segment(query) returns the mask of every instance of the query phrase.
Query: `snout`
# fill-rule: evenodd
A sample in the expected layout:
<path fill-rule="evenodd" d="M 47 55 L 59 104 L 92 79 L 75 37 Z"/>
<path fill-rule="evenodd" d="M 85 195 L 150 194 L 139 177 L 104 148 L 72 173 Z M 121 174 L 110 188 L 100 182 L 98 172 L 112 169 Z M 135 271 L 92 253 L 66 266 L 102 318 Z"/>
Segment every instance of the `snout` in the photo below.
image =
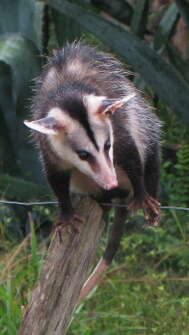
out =
<path fill-rule="evenodd" d="M 104 189 L 106 190 L 110 190 L 115 188 L 118 186 L 118 182 L 115 169 L 113 164 L 112 162 L 108 162 L 107 164 L 107 159 L 102 159 L 99 161 L 99 165 L 95 172 L 96 172 L 94 178 L 98 184 L 100 186 Z M 102 158 L 104 158 L 103 156 Z"/>
<path fill-rule="evenodd" d="M 117 187 L 118 185 L 117 177 L 113 175 L 114 176 L 110 175 L 110 176 L 107 175 L 99 181 L 100 186 L 104 188 L 106 190 L 110 190 Z"/>
<path fill-rule="evenodd" d="M 115 188 L 119 185 L 118 184 L 117 178 L 114 179 L 106 184 L 105 187 L 106 190 L 110 190 Z"/>

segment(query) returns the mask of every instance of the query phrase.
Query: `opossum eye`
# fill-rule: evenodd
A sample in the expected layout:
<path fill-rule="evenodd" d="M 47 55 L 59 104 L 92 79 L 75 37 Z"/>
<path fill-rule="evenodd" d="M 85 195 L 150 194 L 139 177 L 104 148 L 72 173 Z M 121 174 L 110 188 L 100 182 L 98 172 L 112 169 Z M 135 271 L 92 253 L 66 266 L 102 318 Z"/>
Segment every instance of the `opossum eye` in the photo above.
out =
<path fill-rule="evenodd" d="M 111 146 L 110 140 L 109 139 L 105 142 L 104 147 L 104 151 L 107 152 L 110 150 Z"/>
<path fill-rule="evenodd" d="M 86 160 L 87 161 L 91 159 L 92 157 L 92 155 L 88 152 L 84 150 L 81 150 L 77 151 L 77 153 L 80 159 L 82 160 Z"/>

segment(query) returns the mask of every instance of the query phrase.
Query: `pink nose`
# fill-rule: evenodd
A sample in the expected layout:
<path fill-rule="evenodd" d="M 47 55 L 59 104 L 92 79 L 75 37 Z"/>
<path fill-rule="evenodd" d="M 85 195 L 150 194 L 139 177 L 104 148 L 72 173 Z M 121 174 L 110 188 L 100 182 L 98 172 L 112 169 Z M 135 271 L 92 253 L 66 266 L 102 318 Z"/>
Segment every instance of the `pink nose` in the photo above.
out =
<path fill-rule="evenodd" d="M 106 189 L 109 190 L 110 190 L 117 187 L 118 186 L 118 182 L 119 181 L 115 180 L 107 184 L 106 185 Z"/>

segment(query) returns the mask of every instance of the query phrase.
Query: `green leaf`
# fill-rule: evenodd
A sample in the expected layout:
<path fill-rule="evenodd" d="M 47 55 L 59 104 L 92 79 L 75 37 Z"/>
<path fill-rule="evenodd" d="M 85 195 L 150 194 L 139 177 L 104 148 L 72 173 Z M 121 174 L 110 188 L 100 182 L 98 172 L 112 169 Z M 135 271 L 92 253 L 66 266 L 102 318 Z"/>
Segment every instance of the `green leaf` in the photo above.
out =
<path fill-rule="evenodd" d="M 168 55 L 171 62 L 175 67 L 182 75 L 185 80 L 189 83 L 189 61 L 186 60 L 182 58 L 180 54 L 174 47 L 169 45 L 167 48 Z"/>
<path fill-rule="evenodd" d="M 26 112 L 28 113 L 26 108 L 28 104 L 28 99 L 31 92 L 30 85 L 31 87 L 31 80 L 39 74 L 40 70 L 40 61 L 38 52 L 32 41 L 28 40 L 18 34 L 2 35 L 0 41 L 0 71 L 1 75 L 0 80 L 0 89 L 1 87 L 0 96 L 1 100 L 0 105 L 0 111 L 6 124 L 7 132 L 7 141 L 11 147 L 10 149 L 14 152 L 14 157 L 12 157 L 12 166 L 19 165 L 20 173 L 26 177 L 39 181 L 41 180 L 41 175 L 38 161 L 32 145 L 27 140 L 28 136 L 28 132 L 23 123 L 23 119 L 27 118 Z"/>
<path fill-rule="evenodd" d="M 137 0 L 134 8 L 134 12 L 132 17 L 131 26 L 131 31 L 137 35 L 139 36 L 143 36 L 146 27 L 148 14 L 148 0 Z"/>
<path fill-rule="evenodd" d="M 31 40 L 35 43 L 37 43 L 39 47 L 39 41 L 37 36 L 38 34 L 38 30 L 36 30 L 34 24 L 35 13 L 36 0 L 0 0 L 0 13 L 3 13 L 3 15 L 0 15 L 0 34 L 9 33 L 16 33 L 18 32 L 23 34 L 27 38 Z"/>
<path fill-rule="evenodd" d="M 43 32 L 44 24 L 44 14 L 45 6 L 44 2 L 35 1 L 35 11 L 33 23 L 34 28 L 36 37 L 36 45 L 40 51 L 43 51 L 43 39 L 44 39 L 43 35 L 44 31 Z"/>
<path fill-rule="evenodd" d="M 91 0 L 92 5 L 94 5 L 97 9 L 102 10 L 104 11 L 118 20 L 126 24 L 127 24 L 130 22 L 133 11 L 133 10 L 131 6 L 127 1 L 119 0 Z"/>
<path fill-rule="evenodd" d="M 3 168 L 10 172 L 14 173 L 14 172 L 18 171 L 18 165 L 16 161 L 16 148 L 11 144 L 15 141 L 16 133 L 16 126 L 15 128 L 16 120 L 16 112 L 14 100 L 12 94 L 12 80 L 10 67 L 6 64 L 0 60 L 0 144 L 1 142 L 0 151 L 0 158 L 3 163 Z M 6 109 L 6 113 L 2 112 Z M 11 164 L 14 160 L 15 164 Z"/>
<path fill-rule="evenodd" d="M 83 27 L 91 32 L 98 37 L 105 43 L 110 46 L 113 51 L 125 59 L 127 63 L 132 65 L 135 71 L 139 72 L 146 82 L 153 88 L 157 95 L 169 105 L 178 115 L 182 116 L 185 120 L 189 121 L 189 114 L 188 110 L 189 102 L 189 86 L 171 65 L 166 63 L 161 56 L 160 56 L 143 41 L 139 39 L 133 34 L 124 30 L 120 27 L 116 26 L 100 17 L 74 4 L 67 1 L 55 0 L 54 1 L 46 0 L 49 5 L 66 14 L 77 22 L 79 22 Z"/>
<path fill-rule="evenodd" d="M 165 46 L 167 44 L 171 34 L 174 28 L 177 21 L 178 15 L 179 15 L 179 11 L 176 4 L 174 3 L 172 3 L 166 11 L 161 20 L 159 24 L 159 26 L 156 33 L 154 37 L 153 46 L 155 50 L 159 50 Z"/>
<path fill-rule="evenodd" d="M 3 195 L 3 198 L 11 200 L 26 201 L 36 200 L 40 201 L 44 200 L 49 201 L 47 200 L 52 200 L 52 195 L 50 191 L 47 187 L 36 184 L 32 182 L 27 181 L 23 179 L 10 176 L 11 175 L 4 174 L 0 174 L 0 192 L 2 197 Z"/>
<path fill-rule="evenodd" d="M 188 0 L 175 0 L 176 3 L 179 9 L 179 10 L 185 21 L 189 28 L 189 4 Z"/>
<path fill-rule="evenodd" d="M 73 42 L 74 40 L 79 39 L 82 35 L 83 31 L 80 25 L 77 23 L 72 19 L 71 19 L 65 15 L 56 10 L 52 10 L 52 16 L 55 27 L 56 35 L 59 47 L 60 46 L 64 45 L 67 42 Z"/>
<path fill-rule="evenodd" d="M 25 38 L 19 34 L 11 34 L 5 35 L 0 36 L 0 61 L 5 63 L 11 68 L 12 82 L 14 86 L 14 90 L 13 95 L 15 103 L 19 96 L 22 92 L 22 100 L 23 98 L 23 92 L 27 91 L 26 84 L 39 74 L 40 68 L 40 63 L 39 54 L 37 49 L 33 43 Z"/>

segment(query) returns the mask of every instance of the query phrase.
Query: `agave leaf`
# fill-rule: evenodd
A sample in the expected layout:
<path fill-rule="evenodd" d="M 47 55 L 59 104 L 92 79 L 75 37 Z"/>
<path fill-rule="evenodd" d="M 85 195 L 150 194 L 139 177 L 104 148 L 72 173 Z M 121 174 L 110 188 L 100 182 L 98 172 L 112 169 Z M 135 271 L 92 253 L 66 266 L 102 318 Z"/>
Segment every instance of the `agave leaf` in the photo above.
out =
<path fill-rule="evenodd" d="M 40 201 L 45 201 L 52 200 L 53 196 L 50 190 L 46 186 L 42 186 L 26 180 L 8 175 L 9 174 L 0 174 L 0 193 L 4 195 L 3 196 L 5 199 L 12 200 L 16 199 L 17 201 L 21 201 L 25 202 L 34 200 L 35 202 L 36 200 Z"/>
<path fill-rule="evenodd" d="M 162 50 L 166 45 L 174 28 L 177 21 L 179 15 L 179 11 L 177 5 L 174 3 L 172 3 L 166 11 L 161 20 L 158 28 L 156 33 L 154 37 L 153 46 L 155 50 Z"/>
<path fill-rule="evenodd" d="M 3 13 L 3 15 L 0 15 L 0 34 L 9 33 L 16 33 L 18 32 L 23 34 L 27 38 L 31 40 L 35 43 L 40 47 L 40 31 L 36 28 L 39 28 L 33 23 L 36 23 L 35 16 L 39 14 L 39 7 L 35 0 L 0 0 L 0 13 Z M 38 17 L 36 20 L 38 21 Z"/>
<path fill-rule="evenodd" d="M 185 21 L 189 28 L 189 4 L 188 0 L 175 0 L 176 3 L 180 12 L 183 17 Z"/>
<path fill-rule="evenodd" d="M 25 38 L 19 34 L 8 34 L 0 36 L 0 61 L 3 62 L 11 67 L 12 79 L 14 86 L 13 96 L 15 103 L 21 93 L 22 91 L 22 100 L 23 98 L 23 93 L 29 89 L 25 85 L 36 76 L 38 75 L 40 68 L 40 61 L 38 51 L 33 43 Z"/>
<path fill-rule="evenodd" d="M 133 11 L 132 7 L 131 6 L 128 2 L 121 0 L 91 0 L 92 5 L 94 5 L 97 9 L 102 10 L 104 11 L 118 20 L 126 24 L 130 23 L 131 18 Z"/>
<path fill-rule="evenodd" d="M 15 160 L 16 154 L 14 151 L 14 148 L 11 143 L 15 135 L 15 122 L 16 120 L 15 105 L 12 98 L 12 86 L 11 88 L 12 81 L 10 67 L 4 63 L 0 61 L 0 154 L 1 170 L 6 171 L 13 173 L 17 172 L 16 159 Z M 4 115 L 2 111 L 2 107 L 6 109 L 7 113 Z M 15 162 L 14 166 L 12 163 L 13 159 Z M 4 106 L 2 103 L 4 100 Z M 7 126 L 8 123 L 8 128 Z"/>
<path fill-rule="evenodd" d="M 139 36 L 143 36 L 146 27 L 145 26 L 147 22 L 148 10 L 148 0 L 137 0 L 134 8 L 134 12 L 132 17 L 131 26 L 131 31 L 137 35 Z"/>
<path fill-rule="evenodd" d="M 67 42 L 71 42 L 75 40 L 80 38 L 82 35 L 83 31 L 80 25 L 77 23 L 72 19 L 71 19 L 65 15 L 56 10 L 52 10 L 52 16 L 55 27 L 56 35 L 59 47 L 60 46 L 61 46 Z"/>
<path fill-rule="evenodd" d="M 184 79 L 189 83 L 189 61 L 182 58 L 178 51 L 172 46 L 169 45 L 167 48 L 168 55 L 171 62 L 179 72 L 180 73 L 181 73 Z"/>
<path fill-rule="evenodd" d="M 12 144 L 15 140 L 16 134 L 16 130 L 15 126 L 16 122 L 16 113 L 14 100 L 12 96 L 12 80 L 10 67 L 6 64 L 0 60 L 0 144 L 1 142 L 0 151 L 1 169 L 13 173 L 17 172 L 18 168 L 16 161 L 16 148 Z M 6 109 L 6 113 L 2 112 Z M 11 164 L 14 160 L 15 164 Z M 3 166 L 1 165 L 3 161 Z"/>
<path fill-rule="evenodd" d="M 45 6 L 44 2 L 35 1 L 35 10 L 33 23 L 35 35 L 36 37 L 36 43 L 35 43 L 39 50 L 42 51 L 43 49 L 43 35 L 44 17 L 44 12 Z"/>
<path fill-rule="evenodd" d="M 5 63 L 1 61 L 0 62 L 0 95 L 1 107 L 1 111 L 2 113 L 5 108 L 6 112 L 3 116 L 7 126 L 8 134 L 9 135 L 10 134 L 11 139 L 14 140 L 16 136 L 16 130 L 15 126 L 16 122 L 16 109 L 15 100 L 12 94 L 12 79 L 10 67 Z"/>
<path fill-rule="evenodd" d="M 74 4 L 67 1 L 55 0 L 54 1 L 46 0 L 46 3 L 73 18 L 76 22 L 80 22 L 83 27 L 91 32 L 98 37 L 105 43 L 110 46 L 113 51 L 125 59 L 127 63 L 132 65 L 135 71 L 139 72 L 144 79 L 154 90 L 159 97 L 163 100 L 179 115 L 189 122 L 189 115 L 188 111 L 189 101 L 189 85 L 185 82 L 172 65 L 166 63 L 161 56 L 160 56 L 148 46 L 148 44 L 138 38 L 133 34 L 124 30 L 120 27 L 116 26 L 100 17 Z"/>
<path fill-rule="evenodd" d="M 14 153 L 14 157 L 12 157 L 12 166 L 19 165 L 20 172 L 25 176 L 38 181 L 40 180 L 39 165 L 37 162 L 36 155 L 31 145 L 27 141 L 28 133 L 23 124 L 23 119 L 26 118 L 26 106 L 28 103 L 28 99 L 30 92 L 31 80 L 39 74 L 40 68 L 40 59 L 36 48 L 32 42 L 24 38 L 18 34 L 13 34 L 9 35 L 5 35 L 0 37 L 0 73 L 2 74 L 0 78 L 0 86 L 1 90 L 0 97 L 0 108 L 1 116 L 5 122 L 7 130 L 7 136 L 6 134 L 7 143 L 11 144 L 11 149 Z M 15 160 L 15 155 L 16 157 L 16 163 Z"/>

